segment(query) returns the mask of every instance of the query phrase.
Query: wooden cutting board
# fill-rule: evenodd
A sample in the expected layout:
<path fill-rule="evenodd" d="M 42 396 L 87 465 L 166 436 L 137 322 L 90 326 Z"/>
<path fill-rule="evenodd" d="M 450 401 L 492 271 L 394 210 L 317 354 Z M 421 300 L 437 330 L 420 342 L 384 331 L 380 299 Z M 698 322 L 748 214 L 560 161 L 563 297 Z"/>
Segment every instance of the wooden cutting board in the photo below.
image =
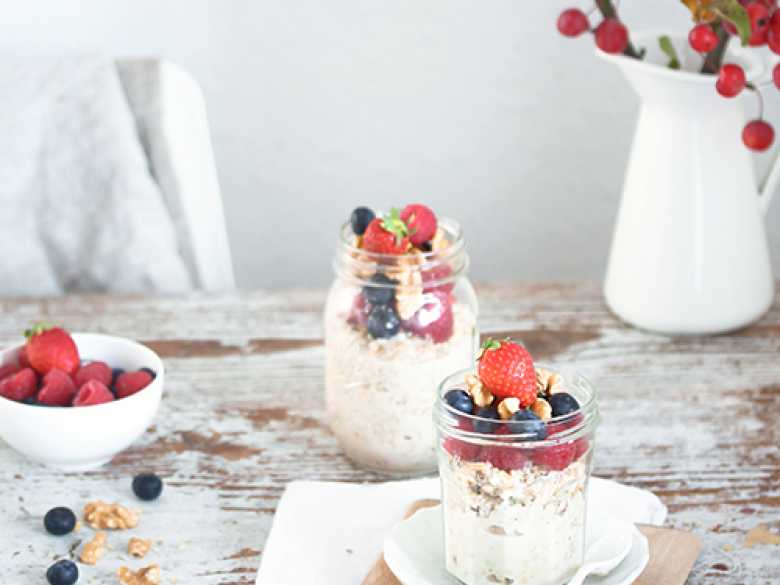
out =
<path fill-rule="evenodd" d="M 644 571 L 634 583 L 634 585 L 683 585 L 701 551 L 701 542 L 693 533 L 651 526 L 639 525 L 639 529 L 648 538 L 650 553 L 650 560 Z M 364 580 L 362 585 L 402 585 L 392 573 L 381 556 Z M 414 502 L 407 512 L 405 518 L 409 517 L 420 509 L 437 505 L 440 501 L 427 499 Z"/>

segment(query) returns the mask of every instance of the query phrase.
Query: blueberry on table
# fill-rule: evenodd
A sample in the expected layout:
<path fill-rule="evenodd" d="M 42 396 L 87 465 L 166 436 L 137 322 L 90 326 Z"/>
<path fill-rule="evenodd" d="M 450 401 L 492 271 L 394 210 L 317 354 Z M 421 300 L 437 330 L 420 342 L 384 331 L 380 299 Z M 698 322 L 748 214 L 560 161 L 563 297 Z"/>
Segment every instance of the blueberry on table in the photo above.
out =
<path fill-rule="evenodd" d="M 568 393 L 555 393 L 549 397 L 548 401 L 552 409 L 552 416 L 555 417 L 563 416 L 577 411 L 580 407 L 576 399 Z"/>
<path fill-rule="evenodd" d="M 495 431 L 499 424 L 498 422 L 490 422 L 493 420 L 498 421 L 500 417 L 496 407 L 492 406 L 479 408 L 474 415 L 482 419 L 490 419 L 488 420 L 475 420 L 473 426 L 475 432 L 482 434 L 490 434 Z"/>
<path fill-rule="evenodd" d="M 514 434 L 530 435 L 526 440 L 544 440 L 547 436 L 547 428 L 545 423 L 532 411 L 523 409 L 518 411 L 513 414 L 508 425 L 509 431 Z"/>
<path fill-rule="evenodd" d="M 395 299 L 395 287 L 397 283 L 382 273 L 376 273 L 371 278 L 369 284 L 363 287 L 362 293 L 365 300 L 368 304 L 376 306 L 379 305 L 389 305 Z"/>
<path fill-rule="evenodd" d="M 379 305 L 373 307 L 367 321 L 368 334 L 375 339 L 388 339 L 393 337 L 400 331 L 400 320 L 392 306 L 386 305 Z"/>
<path fill-rule="evenodd" d="M 473 414 L 474 408 L 474 404 L 470 395 L 465 391 L 461 389 L 454 389 L 447 392 L 444 396 L 444 400 L 449 406 L 458 411 L 467 414 Z"/>
<path fill-rule="evenodd" d="M 48 511 L 44 518 L 44 527 L 49 533 L 57 536 L 61 536 L 69 533 L 74 530 L 77 520 L 75 513 L 67 507 L 55 507 Z"/>
<path fill-rule="evenodd" d="M 140 474 L 133 479 L 132 486 L 133 491 L 138 498 L 145 501 L 151 501 L 157 499 L 161 494 L 163 487 L 163 483 L 160 477 L 154 474 L 148 473 Z"/>
<path fill-rule="evenodd" d="M 79 572 L 76 564 L 71 561 L 63 559 L 50 566 L 46 574 L 47 579 L 50 585 L 74 585 L 78 580 L 79 576 Z"/>
<path fill-rule="evenodd" d="M 351 213 L 350 221 L 353 232 L 357 235 L 363 235 L 365 232 L 369 223 L 375 218 L 374 212 L 370 209 L 366 207 L 358 207 Z"/>

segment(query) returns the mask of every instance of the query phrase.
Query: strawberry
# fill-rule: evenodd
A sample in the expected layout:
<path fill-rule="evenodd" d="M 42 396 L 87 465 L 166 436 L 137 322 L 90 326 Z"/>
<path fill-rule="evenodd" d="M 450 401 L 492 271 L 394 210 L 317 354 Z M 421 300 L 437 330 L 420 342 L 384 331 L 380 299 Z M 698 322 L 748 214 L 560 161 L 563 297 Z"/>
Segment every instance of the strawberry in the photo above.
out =
<path fill-rule="evenodd" d="M 0 366 L 0 381 L 7 377 L 18 372 L 22 369 L 18 364 L 14 364 L 10 363 L 2 366 Z"/>
<path fill-rule="evenodd" d="M 127 372 L 120 375 L 116 380 L 115 387 L 118 398 L 125 398 L 138 392 L 147 386 L 152 382 L 153 378 L 148 372 L 141 370 L 133 372 Z"/>
<path fill-rule="evenodd" d="M 110 386 L 112 381 L 113 376 L 111 368 L 105 362 L 99 361 L 95 361 L 80 367 L 73 378 L 77 388 L 81 388 L 85 383 L 93 379 L 102 382 L 105 386 Z"/>
<path fill-rule="evenodd" d="M 38 395 L 38 403 L 51 406 L 69 406 L 78 390 L 70 376 L 62 370 L 55 368 L 50 371 L 43 379 L 43 383 L 40 391 Z"/>
<path fill-rule="evenodd" d="M 454 281 L 442 282 L 442 281 L 450 278 L 452 274 L 452 268 L 446 264 L 437 264 L 430 268 L 422 270 L 421 275 L 423 283 L 423 292 L 429 292 L 439 290 L 449 293 L 453 290 L 455 285 Z"/>
<path fill-rule="evenodd" d="M 31 367 L 29 360 L 27 356 L 26 346 L 20 350 L 18 357 L 19 364 L 21 368 Z"/>
<path fill-rule="evenodd" d="M 12 375 L 5 378 L 0 382 L 0 396 L 20 402 L 33 396 L 37 389 L 37 376 L 31 368 L 26 368 Z"/>
<path fill-rule="evenodd" d="M 68 332 L 58 327 L 51 328 L 42 324 L 38 324 L 24 334 L 29 339 L 25 347 L 27 358 L 32 368 L 41 375 L 45 375 L 54 368 L 60 369 L 72 377 L 81 365 L 77 346 Z"/>
<path fill-rule="evenodd" d="M 369 224 L 363 236 L 363 248 L 369 252 L 382 254 L 401 255 L 408 251 L 410 244 L 408 227 L 400 217 L 397 209 L 392 209 L 390 213 L 383 218 L 375 218 Z"/>
<path fill-rule="evenodd" d="M 528 408 L 537 398 L 537 386 L 535 369 L 531 356 L 524 347 L 508 339 L 501 342 L 489 338 L 482 346 L 482 351 L 478 361 L 478 374 L 482 383 L 491 393 L 500 398 L 515 397 L 519 399 L 522 408 Z"/>
<path fill-rule="evenodd" d="M 86 382 L 79 390 L 73 402 L 73 407 L 79 407 L 96 405 L 110 402 L 114 400 L 114 396 L 105 384 L 95 379 L 93 379 Z"/>
<path fill-rule="evenodd" d="M 410 240 L 413 245 L 419 247 L 432 239 L 435 234 L 437 227 L 437 220 L 433 211 L 425 205 L 419 204 L 409 204 L 400 212 L 400 218 L 405 222 L 408 227 L 410 235 Z"/>
<path fill-rule="evenodd" d="M 429 338 L 435 343 L 441 343 L 449 340 L 453 333 L 454 321 L 451 299 L 448 293 L 439 290 L 426 294 L 424 304 L 410 319 L 402 321 L 402 328 L 421 338 Z"/>

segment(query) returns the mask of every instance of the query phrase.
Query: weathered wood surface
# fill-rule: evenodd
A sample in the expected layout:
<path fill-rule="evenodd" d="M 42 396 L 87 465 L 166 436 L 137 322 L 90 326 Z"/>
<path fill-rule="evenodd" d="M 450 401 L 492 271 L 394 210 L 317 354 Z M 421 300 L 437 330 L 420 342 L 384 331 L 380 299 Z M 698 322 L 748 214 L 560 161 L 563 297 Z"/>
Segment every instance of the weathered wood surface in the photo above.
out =
<path fill-rule="evenodd" d="M 43 570 L 56 555 L 65 555 L 79 536 L 54 539 L 42 533 L 41 515 L 53 505 L 79 506 L 95 497 L 132 503 L 130 476 L 141 470 L 154 470 L 168 477 L 164 500 L 146 507 L 138 534 L 163 541 L 148 558 L 161 561 L 168 582 L 231 585 L 253 583 L 278 498 L 288 481 L 301 478 L 355 481 L 380 479 L 352 467 L 327 431 L 323 417 L 323 358 L 321 316 L 323 290 L 287 290 L 275 292 L 163 298 L 72 297 L 54 300 L 0 300 L 0 343 L 16 342 L 23 327 L 43 317 L 74 330 L 98 331 L 137 338 L 157 349 L 168 363 L 167 393 L 156 425 L 133 447 L 100 472 L 64 475 L 28 463 L 0 445 L 0 584 L 9 585 L 40 583 Z M 780 304 L 758 325 L 733 335 L 710 338 L 669 339 L 625 328 L 605 310 L 597 285 L 552 285 L 487 285 L 479 287 L 482 332 L 520 337 L 548 363 L 573 363 L 599 385 L 604 416 L 596 457 L 596 474 L 655 491 L 670 508 L 670 526 L 697 531 L 705 546 L 689 582 L 698 585 L 780 584 L 780 546 L 742 547 L 745 532 L 762 522 L 780 530 Z M 105 562 L 84 571 L 84 583 L 115 583 L 116 551 Z M 125 549 L 127 536 L 111 535 L 114 548 Z"/>

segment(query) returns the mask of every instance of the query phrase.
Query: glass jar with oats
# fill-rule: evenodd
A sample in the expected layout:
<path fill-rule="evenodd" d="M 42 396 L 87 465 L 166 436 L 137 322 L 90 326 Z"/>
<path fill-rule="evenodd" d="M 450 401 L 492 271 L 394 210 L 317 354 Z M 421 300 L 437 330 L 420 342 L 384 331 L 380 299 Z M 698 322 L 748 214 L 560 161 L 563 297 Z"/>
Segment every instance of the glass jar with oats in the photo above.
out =
<path fill-rule="evenodd" d="M 478 309 L 475 291 L 466 276 L 468 260 L 460 224 L 447 218 L 438 219 L 428 207 L 414 204 L 379 215 L 366 208 L 357 208 L 340 232 L 334 265 L 336 276 L 329 293 L 324 315 L 326 356 L 326 404 L 330 427 L 348 457 L 359 466 L 393 476 L 416 476 L 436 470 L 435 438 L 431 420 L 437 385 L 452 371 L 472 366 L 478 346 L 477 314 Z"/>

